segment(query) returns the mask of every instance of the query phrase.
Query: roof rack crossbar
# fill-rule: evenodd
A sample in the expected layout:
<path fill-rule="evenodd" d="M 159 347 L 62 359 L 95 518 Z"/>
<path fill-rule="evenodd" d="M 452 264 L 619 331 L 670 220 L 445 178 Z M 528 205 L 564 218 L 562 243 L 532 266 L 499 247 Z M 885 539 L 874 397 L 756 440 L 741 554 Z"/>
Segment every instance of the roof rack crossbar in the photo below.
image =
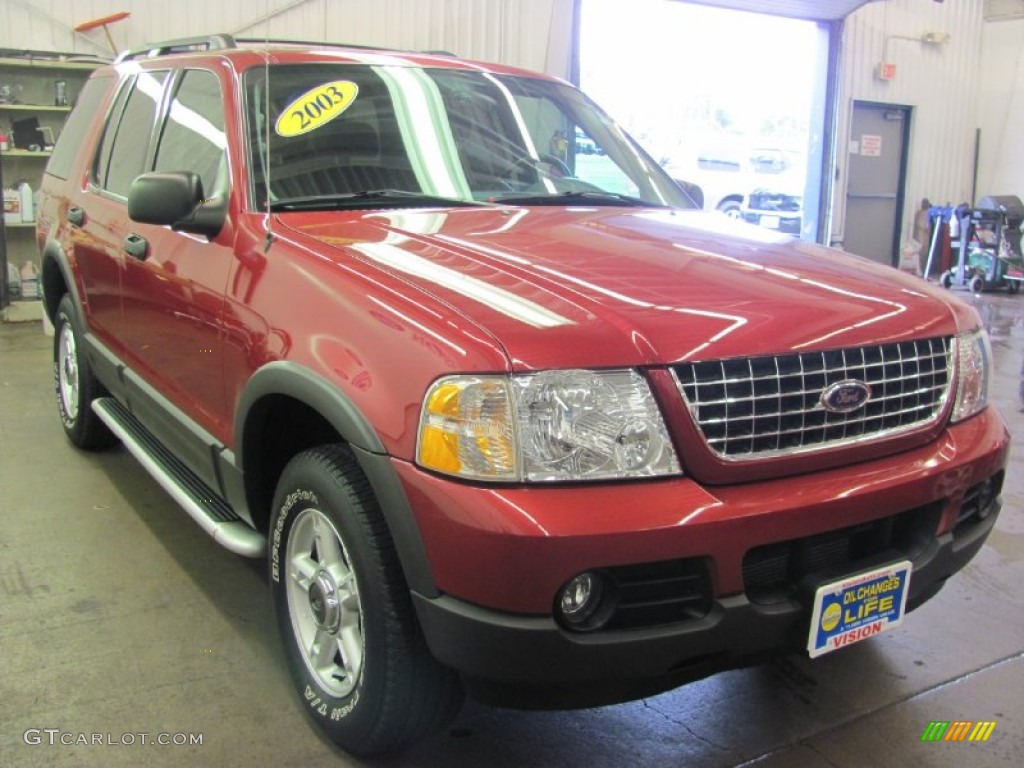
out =
<path fill-rule="evenodd" d="M 234 48 L 238 47 L 234 38 L 230 34 L 222 33 L 218 34 L 183 38 L 155 43 L 150 43 L 123 51 L 115 60 L 115 63 L 146 57 L 160 56 L 165 54 L 198 51 L 209 51 Z"/>
<path fill-rule="evenodd" d="M 381 51 L 393 51 L 393 48 L 389 48 L 360 44 L 352 44 L 340 42 L 312 41 L 277 38 L 247 38 L 237 37 L 233 40 L 239 44 L 260 45 L 268 43 L 286 45 L 330 47 L 335 47 L 358 50 Z"/>

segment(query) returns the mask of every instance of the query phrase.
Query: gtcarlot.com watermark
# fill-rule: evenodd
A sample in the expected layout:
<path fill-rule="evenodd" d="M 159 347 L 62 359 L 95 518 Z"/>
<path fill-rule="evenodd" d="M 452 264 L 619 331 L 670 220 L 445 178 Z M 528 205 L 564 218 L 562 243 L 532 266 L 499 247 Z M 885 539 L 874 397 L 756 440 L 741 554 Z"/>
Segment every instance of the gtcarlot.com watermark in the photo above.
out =
<path fill-rule="evenodd" d="M 203 744 L 203 733 L 163 732 L 156 733 L 144 732 L 126 732 L 118 734 L 110 732 L 101 733 L 97 732 L 93 733 L 65 731 L 58 728 L 30 728 L 25 730 L 22 737 L 25 744 L 32 746 L 41 745 L 58 746 L 129 746 L 146 745 L 169 746 L 194 746 Z"/>

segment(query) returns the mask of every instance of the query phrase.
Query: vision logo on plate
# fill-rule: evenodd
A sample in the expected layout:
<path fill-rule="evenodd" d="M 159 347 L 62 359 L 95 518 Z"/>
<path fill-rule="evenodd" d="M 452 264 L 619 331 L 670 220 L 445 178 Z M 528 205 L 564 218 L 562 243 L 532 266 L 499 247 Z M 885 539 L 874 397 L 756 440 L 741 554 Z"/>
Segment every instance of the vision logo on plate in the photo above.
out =
<path fill-rule="evenodd" d="M 278 135 L 288 138 L 304 134 L 321 127 L 340 115 L 351 106 L 358 94 L 358 85 L 350 81 L 334 81 L 316 87 L 304 93 L 292 101 L 280 114 L 275 124 L 275 131 Z"/>

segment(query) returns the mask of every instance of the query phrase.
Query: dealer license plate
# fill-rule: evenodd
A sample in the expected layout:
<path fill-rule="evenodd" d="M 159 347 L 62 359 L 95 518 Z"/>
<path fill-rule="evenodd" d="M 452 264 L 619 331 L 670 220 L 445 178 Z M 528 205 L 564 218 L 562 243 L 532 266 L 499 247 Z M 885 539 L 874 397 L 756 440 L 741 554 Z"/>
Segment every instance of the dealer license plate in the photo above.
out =
<path fill-rule="evenodd" d="M 908 586 L 912 565 L 910 561 L 902 561 L 821 586 L 816 590 L 808 642 L 808 654 L 813 658 L 871 637 L 897 626 L 902 622 L 908 591 Z"/>
<path fill-rule="evenodd" d="M 780 217 L 771 215 L 762 215 L 759 220 L 760 226 L 772 229 L 778 229 L 780 225 Z"/>

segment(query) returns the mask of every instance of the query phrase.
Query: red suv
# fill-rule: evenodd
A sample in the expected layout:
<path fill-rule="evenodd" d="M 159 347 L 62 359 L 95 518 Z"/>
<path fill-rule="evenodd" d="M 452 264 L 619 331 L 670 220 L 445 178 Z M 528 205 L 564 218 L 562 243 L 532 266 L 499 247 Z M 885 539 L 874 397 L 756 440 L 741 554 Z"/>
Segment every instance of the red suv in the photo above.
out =
<path fill-rule="evenodd" d="M 93 450 L 120 440 L 199 524 L 230 551 L 267 559 L 277 617 L 298 692 L 313 718 L 344 748 L 360 755 L 399 748 L 446 723 L 467 691 L 488 701 L 519 706 L 582 706 L 640 697 L 777 652 L 819 655 L 894 627 L 976 554 L 995 522 L 1009 445 L 1007 426 L 987 401 L 991 349 L 974 310 L 947 294 L 895 270 L 700 211 L 642 149 L 579 91 L 556 79 L 442 55 L 238 41 L 224 35 L 128 52 L 88 81 L 54 151 L 41 194 L 38 230 L 46 311 L 54 323 L 56 403 L 72 443 Z"/>

